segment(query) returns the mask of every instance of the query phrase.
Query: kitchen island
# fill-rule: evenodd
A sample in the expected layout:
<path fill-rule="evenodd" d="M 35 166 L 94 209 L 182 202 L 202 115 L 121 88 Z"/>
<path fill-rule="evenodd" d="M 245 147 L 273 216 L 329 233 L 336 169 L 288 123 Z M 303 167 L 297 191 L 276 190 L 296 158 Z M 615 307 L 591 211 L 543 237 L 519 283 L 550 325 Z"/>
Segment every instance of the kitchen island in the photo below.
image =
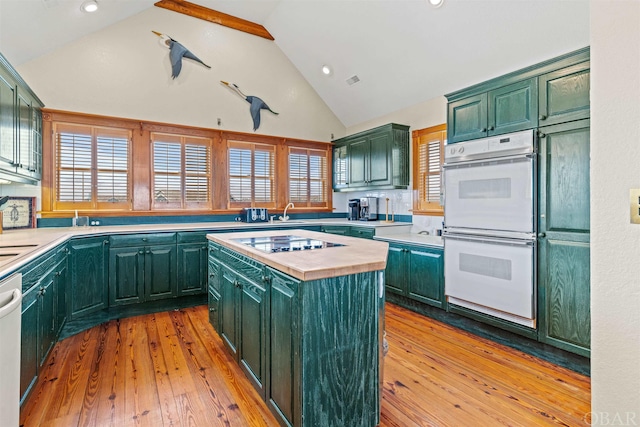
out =
<path fill-rule="evenodd" d="M 388 247 L 388 243 L 294 229 L 282 230 L 209 234 L 209 302 L 211 322 L 228 349 L 282 425 L 289 426 L 346 425 L 371 427 L 379 423 L 383 353 L 384 272 Z"/>

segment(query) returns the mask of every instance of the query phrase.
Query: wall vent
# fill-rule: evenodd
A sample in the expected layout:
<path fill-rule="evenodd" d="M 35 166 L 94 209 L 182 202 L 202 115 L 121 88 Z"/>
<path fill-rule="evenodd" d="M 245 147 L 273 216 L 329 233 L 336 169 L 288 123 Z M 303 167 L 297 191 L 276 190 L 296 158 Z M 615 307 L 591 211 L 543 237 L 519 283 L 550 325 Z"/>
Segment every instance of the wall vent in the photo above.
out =
<path fill-rule="evenodd" d="M 346 82 L 348 85 L 352 85 L 360 81 L 359 77 L 356 75 L 353 76 L 346 80 Z"/>

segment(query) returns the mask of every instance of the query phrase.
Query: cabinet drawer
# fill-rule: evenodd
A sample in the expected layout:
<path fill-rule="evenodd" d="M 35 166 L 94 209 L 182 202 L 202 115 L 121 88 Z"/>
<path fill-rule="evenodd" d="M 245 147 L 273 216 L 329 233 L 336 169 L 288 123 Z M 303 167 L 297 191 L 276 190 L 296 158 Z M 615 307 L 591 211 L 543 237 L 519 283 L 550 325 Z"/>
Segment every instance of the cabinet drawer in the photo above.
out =
<path fill-rule="evenodd" d="M 209 254 L 217 261 L 225 265 L 235 272 L 242 274 L 245 277 L 258 283 L 262 283 L 263 273 L 263 267 L 261 263 L 240 255 L 227 248 L 215 245 L 210 245 L 210 249 Z"/>
<path fill-rule="evenodd" d="M 176 233 L 153 233 L 151 234 L 134 234 L 110 236 L 109 241 L 111 247 L 138 246 L 142 246 L 160 244 L 169 244 L 176 243 Z"/>
<path fill-rule="evenodd" d="M 350 235 L 353 237 L 372 239 L 375 235 L 375 229 L 373 228 L 356 227 L 352 226 L 350 231 Z"/>
<path fill-rule="evenodd" d="M 61 260 L 61 256 L 67 255 L 64 251 L 60 251 L 61 248 L 67 247 L 64 245 L 60 247 L 52 249 L 45 254 L 38 257 L 38 258 L 21 270 L 23 275 L 22 282 L 22 288 L 23 292 L 27 291 L 35 285 L 53 268 L 55 264 Z"/>
<path fill-rule="evenodd" d="M 202 243 L 206 242 L 206 234 L 211 233 L 210 231 L 191 231 L 187 232 L 177 232 L 177 243 Z"/>
<path fill-rule="evenodd" d="M 350 227 L 348 226 L 321 226 L 321 231 L 326 233 L 342 235 L 348 235 Z"/>

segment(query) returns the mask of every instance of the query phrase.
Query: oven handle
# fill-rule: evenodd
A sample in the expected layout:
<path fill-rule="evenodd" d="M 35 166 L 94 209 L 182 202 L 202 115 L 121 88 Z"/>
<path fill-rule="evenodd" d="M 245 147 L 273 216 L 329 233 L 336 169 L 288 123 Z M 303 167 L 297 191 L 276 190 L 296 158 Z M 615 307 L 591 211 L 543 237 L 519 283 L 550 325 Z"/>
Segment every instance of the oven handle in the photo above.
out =
<path fill-rule="evenodd" d="M 526 154 L 515 155 L 495 158 L 485 158 L 474 160 L 466 160 L 453 163 L 444 163 L 442 166 L 443 169 L 459 167 L 476 166 L 480 166 L 484 164 L 491 163 L 511 163 L 515 160 L 528 160 L 532 161 L 536 157 L 536 153 L 528 153 Z"/>
<path fill-rule="evenodd" d="M 479 242 L 484 243 L 505 245 L 518 246 L 535 246 L 535 239 L 523 239 L 501 238 L 482 237 L 466 235 L 455 235 L 449 234 L 445 232 L 442 237 L 445 239 L 445 245 L 446 243 L 446 239 L 452 239 L 466 241 Z"/>

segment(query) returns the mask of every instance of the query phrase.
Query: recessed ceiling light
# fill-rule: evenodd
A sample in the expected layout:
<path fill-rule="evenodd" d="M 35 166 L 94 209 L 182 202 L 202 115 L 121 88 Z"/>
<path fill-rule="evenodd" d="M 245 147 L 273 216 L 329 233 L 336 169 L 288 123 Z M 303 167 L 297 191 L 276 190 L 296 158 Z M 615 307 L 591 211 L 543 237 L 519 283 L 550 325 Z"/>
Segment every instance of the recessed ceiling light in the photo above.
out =
<path fill-rule="evenodd" d="M 88 0 L 84 2 L 83 2 L 81 6 L 81 10 L 89 13 L 97 11 L 98 7 L 98 4 L 96 0 Z"/>
<path fill-rule="evenodd" d="M 431 5 L 436 8 L 441 7 L 444 2 L 444 0 L 428 0 Z"/>
<path fill-rule="evenodd" d="M 327 75 L 328 76 L 332 74 L 332 70 L 330 66 L 325 64 L 325 65 L 322 66 L 322 70 L 323 74 Z"/>

